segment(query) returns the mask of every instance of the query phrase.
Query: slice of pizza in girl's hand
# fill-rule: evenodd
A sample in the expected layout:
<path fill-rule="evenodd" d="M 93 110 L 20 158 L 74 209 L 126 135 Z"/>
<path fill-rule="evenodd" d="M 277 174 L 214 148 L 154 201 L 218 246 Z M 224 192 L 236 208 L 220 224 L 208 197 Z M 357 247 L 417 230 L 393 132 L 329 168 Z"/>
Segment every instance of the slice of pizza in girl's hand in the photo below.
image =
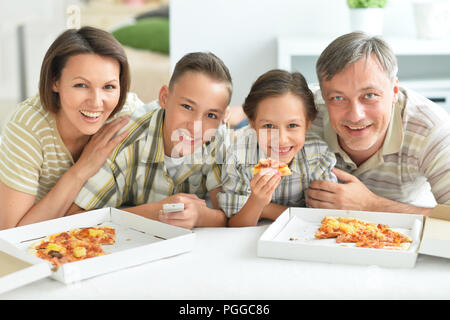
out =
<path fill-rule="evenodd" d="M 288 165 L 282 162 L 272 159 L 268 158 L 270 159 L 260 159 L 258 163 L 252 168 L 252 172 L 253 174 L 257 174 L 259 172 L 264 169 L 271 168 L 278 170 L 278 171 L 281 175 L 282 176 L 287 176 L 292 174 L 291 170 L 289 169 Z"/>

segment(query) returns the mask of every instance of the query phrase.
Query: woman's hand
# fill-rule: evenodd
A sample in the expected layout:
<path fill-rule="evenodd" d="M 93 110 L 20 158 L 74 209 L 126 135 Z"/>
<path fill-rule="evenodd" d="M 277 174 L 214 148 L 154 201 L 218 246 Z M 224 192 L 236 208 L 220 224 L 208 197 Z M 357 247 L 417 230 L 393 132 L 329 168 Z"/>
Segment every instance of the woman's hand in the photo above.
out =
<path fill-rule="evenodd" d="M 106 124 L 95 134 L 91 138 L 84 148 L 80 157 L 73 166 L 77 171 L 77 176 L 85 182 L 97 172 L 105 162 L 115 147 L 130 133 L 126 130 L 117 136 L 114 135 L 118 132 L 129 122 L 129 116 L 125 116 L 116 119 L 110 123 Z"/>

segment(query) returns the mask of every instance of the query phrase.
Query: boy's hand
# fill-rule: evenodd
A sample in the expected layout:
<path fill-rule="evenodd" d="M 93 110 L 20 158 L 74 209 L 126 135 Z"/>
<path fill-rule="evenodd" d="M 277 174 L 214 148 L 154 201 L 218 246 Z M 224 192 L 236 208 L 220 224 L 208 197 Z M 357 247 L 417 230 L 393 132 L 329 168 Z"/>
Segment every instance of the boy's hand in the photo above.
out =
<path fill-rule="evenodd" d="M 158 215 L 159 220 L 162 222 L 184 228 L 191 229 L 197 225 L 201 210 L 206 207 L 206 201 L 197 197 L 197 195 L 193 194 L 180 193 L 169 197 L 160 202 L 161 204 L 168 203 L 184 203 L 184 210 L 177 212 L 165 213 L 161 210 Z"/>
<path fill-rule="evenodd" d="M 201 210 L 207 205 L 199 201 L 193 201 L 191 202 L 185 203 L 185 207 L 183 211 L 173 212 L 169 213 L 165 213 L 161 210 L 159 213 L 159 217 L 160 221 L 168 224 L 188 229 L 191 229 L 197 225 L 199 218 Z"/>
<path fill-rule="evenodd" d="M 262 170 L 256 174 L 254 176 L 250 182 L 250 187 L 252 191 L 251 197 L 252 197 L 259 203 L 264 206 L 270 203 L 272 198 L 273 193 L 281 180 L 281 176 L 277 169 L 268 168 Z"/>

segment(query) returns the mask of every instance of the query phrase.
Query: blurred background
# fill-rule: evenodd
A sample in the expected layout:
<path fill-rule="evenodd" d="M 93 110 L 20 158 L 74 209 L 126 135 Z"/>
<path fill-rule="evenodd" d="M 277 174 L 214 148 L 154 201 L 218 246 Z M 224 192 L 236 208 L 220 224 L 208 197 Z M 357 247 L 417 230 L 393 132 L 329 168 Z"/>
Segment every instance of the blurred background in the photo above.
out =
<path fill-rule="evenodd" d="M 173 66 L 185 53 L 195 51 L 210 51 L 221 57 L 230 69 L 234 83 L 234 92 L 231 105 L 241 105 L 252 83 L 262 73 L 272 68 L 280 68 L 302 72 L 310 84 L 316 83 L 315 62 L 328 43 L 341 34 L 366 28 L 368 32 L 381 35 L 391 44 L 398 57 L 400 83 L 419 91 L 443 106 L 450 112 L 450 29 L 449 0 L 388 0 L 384 7 L 371 12 L 368 17 L 359 18 L 354 16 L 355 9 L 350 8 L 346 0 L 110 0 L 0 0 L 0 128 L 18 103 L 37 92 L 40 68 L 46 50 L 56 37 L 67 28 L 77 28 L 84 25 L 90 25 L 110 31 L 125 47 L 131 67 L 132 84 L 131 89 L 146 103 L 156 98 L 161 85 L 167 84 Z M 375 20 L 379 26 L 367 26 L 368 20 Z M 357 25 L 358 19 L 366 24 Z"/>

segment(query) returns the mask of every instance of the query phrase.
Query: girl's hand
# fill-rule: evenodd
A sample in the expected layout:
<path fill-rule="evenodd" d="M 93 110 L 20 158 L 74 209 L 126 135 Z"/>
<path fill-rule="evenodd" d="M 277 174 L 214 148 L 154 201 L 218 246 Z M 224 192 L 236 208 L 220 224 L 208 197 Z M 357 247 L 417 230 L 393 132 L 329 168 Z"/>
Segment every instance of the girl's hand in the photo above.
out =
<path fill-rule="evenodd" d="M 281 176 L 278 170 L 272 168 L 268 168 L 262 170 L 255 175 L 250 182 L 250 187 L 252 191 L 251 197 L 252 197 L 259 203 L 264 206 L 270 203 L 272 198 L 273 193 L 279 184 L 281 180 Z"/>
<path fill-rule="evenodd" d="M 128 131 L 125 131 L 119 135 L 115 136 L 116 133 L 127 124 L 129 120 L 129 116 L 125 116 L 116 119 L 110 123 L 106 124 L 95 134 L 91 138 L 84 148 L 80 157 L 73 166 L 77 169 L 77 176 L 86 181 L 95 174 L 105 162 L 115 147 L 128 135 Z"/>

